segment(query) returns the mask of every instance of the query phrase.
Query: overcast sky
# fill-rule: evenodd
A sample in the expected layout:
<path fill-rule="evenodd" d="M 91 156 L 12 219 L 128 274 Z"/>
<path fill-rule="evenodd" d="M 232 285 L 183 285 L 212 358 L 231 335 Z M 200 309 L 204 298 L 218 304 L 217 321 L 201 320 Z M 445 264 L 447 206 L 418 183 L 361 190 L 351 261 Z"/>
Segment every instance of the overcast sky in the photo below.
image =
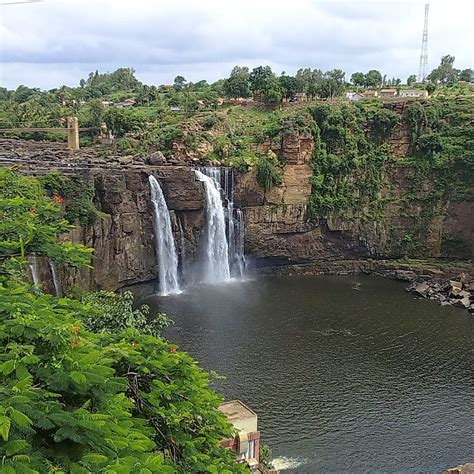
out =
<path fill-rule="evenodd" d="M 1 5 L 16 0 L 0 0 L 1 36 L 1 86 L 15 88 L 20 84 L 48 89 L 64 84 L 76 87 L 80 78 L 97 69 L 103 73 L 123 66 L 136 68 L 138 79 L 149 84 L 171 83 L 178 73 L 193 81 L 204 79 L 211 81 L 227 76 L 234 65 L 270 65 L 278 75 L 283 71 L 293 75 L 300 66 L 324 69 L 342 68 L 349 78 L 352 72 L 375 68 L 391 77 L 399 77 L 403 80 L 418 69 L 424 13 L 424 1 L 389 2 L 380 0 L 371 2 L 298 0 L 45 0 L 40 3 Z M 453 54 L 456 58 L 455 66 L 461 69 L 474 66 L 473 53 L 474 37 L 473 33 L 474 1 L 439 0 L 430 2 L 428 71 L 434 68 L 443 54 Z"/>

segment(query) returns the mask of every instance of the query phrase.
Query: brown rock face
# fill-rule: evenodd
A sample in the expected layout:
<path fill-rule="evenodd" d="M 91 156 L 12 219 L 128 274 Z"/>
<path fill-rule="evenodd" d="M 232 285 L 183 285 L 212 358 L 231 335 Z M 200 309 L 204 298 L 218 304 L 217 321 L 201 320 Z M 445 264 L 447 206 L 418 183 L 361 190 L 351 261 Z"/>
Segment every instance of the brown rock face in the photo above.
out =
<path fill-rule="evenodd" d="M 101 263 L 90 270 L 70 271 L 63 271 L 63 279 L 66 287 L 79 286 L 87 288 L 115 289 L 128 284 L 154 279 L 157 275 L 152 209 L 150 203 L 149 174 L 155 175 L 159 180 L 171 211 L 173 230 L 176 235 L 176 242 L 180 242 L 179 233 L 179 220 L 185 232 L 188 256 L 192 258 L 195 254 L 203 224 L 203 201 L 202 190 L 190 167 L 151 167 L 146 170 L 132 170 L 116 173 L 111 173 L 98 169 L 91 172 L 89 178 L 93 180 L 96 191 L 96 205 L 105 215 L 89 228 L 77 227 L 71 234 L 72 240 L 94 248 L 94 260 Z"/>
<path fill-rule="evenodd" d="M 452 203 L 432 208 L 429 214 L 424 213 L 424 199 L 430 195 L 430 183 L 423 189 L 418 189 L 419 200 L 407 203 L 406 196 L 412 185 L 414 170 L 394 164 L 387 171 L 388 184 L 384 194 L 387 200 L 384 221 L 359 223 L 348 219 L 309 219 L 307 206 L 311 191 L 311 168 L 309 163 L 314 146 L 311 137 L 296 134 L 261 146 L 271 148 L 286 160 L 282 184 L 266 191 L 257 184 L 254 172 L 236 174 L 234 201 L 244 212 L 245 226 L 245 252 L 249 260 L 260 266 L 295 264 L 323 271 L 344 271 L 344 262 L 360 262 L 366 258 L 388 259 L 400 256 L 400 246 L 407 245 L 407 236 L 416 234 L 422 245 L 415 256 L 422 258 L 431 257 L 470 258 L 474 248 L 474 204 L 468 201 Z M 153 173 L 159 180 L 167 201 L 179 254 L 183 253 L 181 235 L 184 239 L 187 259 L 191 265 L 197 259 L 205 221 L 205 206 L 202 188 L 190 166 L 150 165 L 146 158 L 127 158 L 127 163 L 118 159 L 96 157 L 91 150 L 70 155 L 55 144 L 16 145 L 13 139 L 3 146 L 0 139 L 0 164 L 21 164 L 23 172 L 38 175 L 56 169 L 66 174 L 77 174 L 94 184 L 96 205 L 104 216 L 89 228 L 77 227 L 71 235 L 73 240 L 94 248 L 96 264 L 93 269 L 74 271 L 59 268 L 66 291 L 75 285 L 88 289 L 115 289 L 129 284 L 157 278 L 152 214 L 148 176 Z M 40 277 L 50 282 L 51 272 L 47 262 L 41 262 Z M 426 220 L 423 234 L 417 226 L 422 219 Z M 353 270 L 361 267 L 360 263 L 347 266 Z"/>

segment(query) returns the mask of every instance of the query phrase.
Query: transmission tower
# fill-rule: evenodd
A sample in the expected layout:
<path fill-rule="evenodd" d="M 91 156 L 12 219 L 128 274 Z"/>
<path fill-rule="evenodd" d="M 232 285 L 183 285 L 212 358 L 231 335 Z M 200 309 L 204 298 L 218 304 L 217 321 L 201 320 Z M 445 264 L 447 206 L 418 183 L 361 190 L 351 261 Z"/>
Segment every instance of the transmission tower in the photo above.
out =
<path fill-rule="evenodd" d="M 420 58 L 418 78 L 418 82 L 425 82 L 426 75 L 426 71 L 428 55 L 428 22 L 429 4 L 425 4 L 425 11 L 424 26 L 423 30 L 421 51 Z"/>

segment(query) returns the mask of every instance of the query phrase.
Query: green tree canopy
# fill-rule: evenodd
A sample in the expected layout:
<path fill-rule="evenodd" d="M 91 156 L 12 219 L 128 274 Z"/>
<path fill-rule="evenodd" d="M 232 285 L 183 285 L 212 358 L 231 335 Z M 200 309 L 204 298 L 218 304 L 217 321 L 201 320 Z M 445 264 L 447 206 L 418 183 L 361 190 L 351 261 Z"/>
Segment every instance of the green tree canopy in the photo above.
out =
<path fill-rule="evenodd" d="M 455 69 L 453 66 L 456 57 L 450 55 L 446 55 L 441 58 L 440 65 L 436 68 L 431 71 L 427 78 L 430 82 L 436 83 L 440 83 L 444 84 L 456 82 L 458 80 L 459 70 Z"/>
<path fill-rule="evenodd" d="M 232 70 L 229 78 L 225 80 L 224 85 L 224 91 L 226 96 L 231 98 L 244 97 L 248 97 L 250 94 L 250 90 L 249 83 L 250 75 L 249 68 L 245 67 L 235 66 Z"/>

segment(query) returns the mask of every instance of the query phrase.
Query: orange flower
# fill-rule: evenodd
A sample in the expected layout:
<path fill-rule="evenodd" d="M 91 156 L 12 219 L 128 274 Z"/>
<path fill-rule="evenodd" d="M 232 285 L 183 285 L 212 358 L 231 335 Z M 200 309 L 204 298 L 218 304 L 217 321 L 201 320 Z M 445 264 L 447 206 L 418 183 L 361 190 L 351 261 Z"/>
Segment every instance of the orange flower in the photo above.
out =
<path fill-rule="evenodd" d="M 72 342 L 71 340 L 71 346 L 73 349 L 77 347 L 78 345 L 78 344 L 77 340 L 73 340 Z"/>
<path fill-rule="evenodd" d="M 54 195 L 53 194 L 52 199 L 56 204 L 62 204 L 64 201 L 64 197 L 60 195 Z"/>
<path fill-rule="evenodd" d="M 70 329 L 71 333 L 75 334 L 76 335 L 80 333 L 80 328 L 76 326 L 71 326 Z"/>
<path fill-rule="evenodd" d="M 169 350 L 170 353 L 175 353 L 176 352 L 176 348 L 175 347 L 171 347 Z"/>
<path fill-rule="evenodd" d="M 36 216 L 37 212 L 36 208 L 30 208 L 30 213 L 33 217 Z"/>

